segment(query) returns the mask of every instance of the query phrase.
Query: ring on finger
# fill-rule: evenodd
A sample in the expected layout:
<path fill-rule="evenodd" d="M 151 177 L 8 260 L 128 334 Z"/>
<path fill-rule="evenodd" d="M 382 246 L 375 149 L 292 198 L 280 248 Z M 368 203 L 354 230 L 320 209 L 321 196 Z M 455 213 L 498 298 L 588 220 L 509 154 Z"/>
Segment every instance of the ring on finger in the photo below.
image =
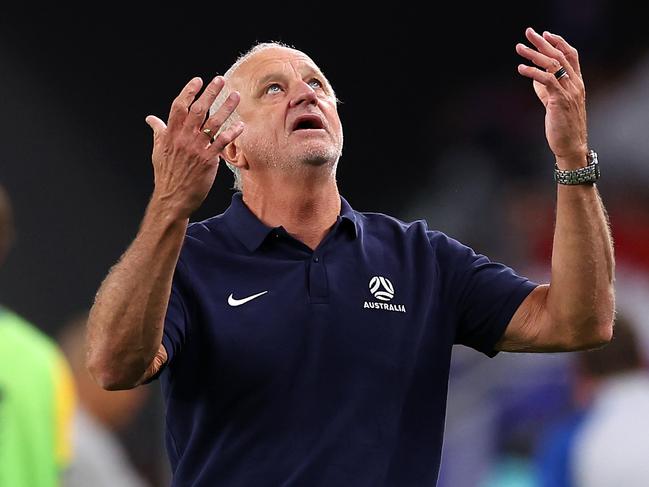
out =
<path fill-rule="evenodd" d="M 209 137 L 210 141 L 210 143 L 213 143 L 216 138 L 216 134 L 213 133 L 211 129 L 207 128 L 203 128 L 202 131 L 205 135 Z"/>
<path fill-rule="evenodd" d="M 554 74 L 555 78 L 558 80 L 568 75 L 567 70 L 566 71 L 565 67 L 561 66 Z"/>

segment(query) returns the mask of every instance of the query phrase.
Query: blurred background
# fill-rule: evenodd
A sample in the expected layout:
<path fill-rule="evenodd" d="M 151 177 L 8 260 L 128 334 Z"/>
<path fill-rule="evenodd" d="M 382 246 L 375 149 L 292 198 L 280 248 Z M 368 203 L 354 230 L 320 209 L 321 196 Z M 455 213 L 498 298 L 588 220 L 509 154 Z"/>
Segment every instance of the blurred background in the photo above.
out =
<path fill-rule="evenodd" d="M 528 80 L 517 74 L 515 44 L 523 41 L 526 26 L 561 34 L 579 50 L 586 87 L 590 145 L 598 152 L 603 175 L 599 187 L 610 216 L 616 246 L 618 307 L 633 331 L 643 369 L 649 344 L 649 35 L 644 18 L 620 1 L 555 1 L 518 3 L 511 11 L 498 6 L 445 5 L 444 12 L 401 5 L 367 9 L 355 18 L 334 4 L 320 4 L 311 8 L 275 2 L 237 10 L 210 3 L 162 11 L 159 5 L 144 7 L 146 14 L 94 6 L 74 11 L 51 10 L 0 16 L 0 182 L 12 202 L 16 231 L 13 246 L 0 272 L 0 302 L 64 346 L 74 370 L 75 324 L 82 322 L 100 282 L 133 238 L 152 190 L 151 133 L 143 118 L 150 113 L 165 119 L 172 99 L 193 75 L 207 80 L 225 71 L 240 53 L 257 41 L 280 40 L 308 53 L 330 79 L 342 103 L 339 110 L 345 132 L 345 146 L 338 170 L 339 189 L 356 210 L 384 212 L 405 220 L 426 219 L 430 228 L 441 230 L 540 283 L 548 278 L 554 213 L 553 159 L 544 138 L 544 111 Z M 451 375 L 446 436 L 440 481 L 441 487 L 542 486 L 539 467 L 549 432 L 585 405 L 577 354 L 501 354 L 490 360 L 464 347 L 456 347 Z M 157 382 L 117 404 L 117 412 L 96 411 L 94 404 L 112 400 L 84 393 L 83 399 L 120 456 L 119 466 L 138 478 L 133 485 L 168 486 L 168 465 L 162 441 L 164 418 Z M 209 197 L 191 220 L 199 220 L 223 211 L 231 200 L 233 176 L 223 165 Z"/>

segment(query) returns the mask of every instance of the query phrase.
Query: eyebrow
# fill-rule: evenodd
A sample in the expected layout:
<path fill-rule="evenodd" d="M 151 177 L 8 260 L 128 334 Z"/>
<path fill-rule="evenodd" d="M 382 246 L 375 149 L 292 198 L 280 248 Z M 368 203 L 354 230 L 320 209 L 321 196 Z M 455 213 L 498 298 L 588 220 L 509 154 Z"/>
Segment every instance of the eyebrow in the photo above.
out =
<path fill-rule="evenodd" d="M 285 75 L 279 72 L 272 72 L 268 74 L 267 74 L 257 81 L 259 82 L 256 83 L 256 87 L 259 88 L 263 86 L 268 82 L 274 79 L 281 79 L 281 80 L 285 79 Z"/>
<path fill-rule="evenodd" d="M 256 90 L 262 87 L 268 82 L 275 79 L 284 80 L 287 78 L 283 73 L 279 72 L 272 72 L 265 75 L 257 81 L 256 86 Z M 316 76 L 322 79 L 323 85 L 329 86 L 329 82 L 326 79 L 323 73 L 316 69 L 309 67 L 306 73 L 303 77 L 307 76 L 312 75 Z"/>

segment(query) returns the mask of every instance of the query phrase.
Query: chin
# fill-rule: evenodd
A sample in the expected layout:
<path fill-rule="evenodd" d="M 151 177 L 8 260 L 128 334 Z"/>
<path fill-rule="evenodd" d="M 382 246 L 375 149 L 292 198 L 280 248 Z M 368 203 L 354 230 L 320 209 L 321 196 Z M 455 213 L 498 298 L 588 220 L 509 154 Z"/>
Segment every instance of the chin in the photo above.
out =
<path fill-rule="evenodd" d="M 337 148 L 330 145 L 324 146 L 321 145 L 317 146 L 315 145 L 303 151 L 298 158 L 304 165 L 313 166 L 335 165 L 341 155 L 341 151 Z"/>
<path fill-rule="evenodd" d="M 313 155 L 309 155 L 309 156 L 302 159 L 303 164 L 310 166 L 322 166 L 336 162 L 330 156 L 322 155 Z"/>

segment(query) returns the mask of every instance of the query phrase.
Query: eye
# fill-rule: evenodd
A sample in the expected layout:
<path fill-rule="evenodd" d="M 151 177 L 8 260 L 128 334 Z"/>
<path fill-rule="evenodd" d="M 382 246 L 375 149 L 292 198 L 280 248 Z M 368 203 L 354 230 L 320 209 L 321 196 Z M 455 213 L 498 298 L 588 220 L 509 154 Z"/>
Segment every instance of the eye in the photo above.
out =
<path fill-rule="evenodd" d="M 266 87 L 265 93 L 268 94 L 273 94 L 278 93 L 282 91 L 282 87 L 277 83 L 272 83 Z"/>
<path fill-rule="evenodd" d="M 323 88 L 323 85 L 321 81 L 316 78 L 312 78 L 308 83 L 312 88 Z"/>

